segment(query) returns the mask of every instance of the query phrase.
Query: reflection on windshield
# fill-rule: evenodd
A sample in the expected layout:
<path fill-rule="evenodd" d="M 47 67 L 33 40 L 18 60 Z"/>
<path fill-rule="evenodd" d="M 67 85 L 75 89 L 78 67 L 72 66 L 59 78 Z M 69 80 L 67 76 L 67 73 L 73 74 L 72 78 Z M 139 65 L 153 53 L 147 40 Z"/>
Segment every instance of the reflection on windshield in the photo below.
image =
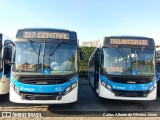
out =
<path fill-rule="evenodd" d="M 77 52 L 76 54 L 76 46 L 74 45 L 67 44 L 63 44 L 53 53 L 55 54 L 50 55 L 51 52 L 54 51 L 54 50 L 57 46 L 57 44 L 48 44 L 47 42 L 45 50 L 44 69 L 45 71 L 46 69 L 46 75 L 47 73 L 47 69 L 50 74 L 68 74 L 73 73 L 77 71 L 76 58 L 77 60 L 76 56 Z"/>
<path fill-rule="evenodd" d="M 46 75 L 57 74 L 55 75 L 62 74 L 68 74 L 72 73 L 77 72 L 77 58 L 76 45 L 64 44 L 61 45 L 55 52 L 52 56 L 50 55 L 51 51 L 55 51 L 54 50 L 57 45 L 58 44 L 48 43 L 38 43 L 34 42 L 31 44 L 33 44 L 35 48 L 40 53 L 38 56 L 32 46 L 31 47 L 30 43 L 15 43 L 16 45 L 16 52 L 14 56 L 13 62 L 15 63 L 12 67 L 12 69 L 14 72 L 33 73 L 48 74 Z M 45 47 L 45 51 L 44 49 Z"/>
<path fill-rule="evenodd" d="M 104 48 L 103 50 L 103 54 L 104 60 L 102 60 L 102 65 L 105 72 L 107 72 L 107 74 L 118 75 L 143 75 L 147 76 L 154 75 L 154 50 L 140 49 L 121 48 L 118 48 L 118 51 L 117 48 Z"/>
<path fill-rule="evenodd" d="M 12 68 L 13 71 L 18 72 L 32 72 L 41 73 L 42 71 L 42 60 L 44 45 L 44 43 L 31 43 L 34 45 L 35 49 L 39 50 L 40 56 L 37 55 L 32 46 L 28 43 L 15 43 L 16 47 L 16 52 L 14 56 L 13 62 L 15 63 Z"/>

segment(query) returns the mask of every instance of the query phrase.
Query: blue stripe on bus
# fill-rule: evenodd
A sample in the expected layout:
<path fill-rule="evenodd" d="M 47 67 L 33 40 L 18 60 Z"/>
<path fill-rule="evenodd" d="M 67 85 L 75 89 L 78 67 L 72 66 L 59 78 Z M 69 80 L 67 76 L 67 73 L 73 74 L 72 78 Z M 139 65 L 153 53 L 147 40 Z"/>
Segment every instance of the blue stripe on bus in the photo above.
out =
<path fill-rule="evenodd" d="M 0 77 L 2 77 L 2 72 L 0 72 Z"/>
<path fill-rule="evenodd" d="M 6 76 L 6 78 L 10 78 L 10 73 L 7 73 Z"/>
<path fill-rule="evenodd" d="M 111 81 L 105 77 L 101 75 L 100 76 L 101 81 L 102 81 L 111 86 L 113 90 L 117 90 L 132 91 L 139 91 L 150 90 L 153 85 L 157 83 L 156 82 L 159 80 L 156 78 L 151 82 L 146 84 L 126 84 L 116 83 Z"/>
<path fill-rule="evenodd" d="M 25 92 L 36 93 L 51 93 L 64 92 L 67 87 L 71 86 L 71 84 L 77 82 L 78 80 L 78 76 L 76 76 L 69 81 L 65 83 L 56 85 L 38 85 L 28 84 L 24 84 L 20 82 L 18 82 L 15 78 L 14 79 L 12 75 L 11 78 L 11 82 L 17 87 L 18 87 L 21 92 Z"/>

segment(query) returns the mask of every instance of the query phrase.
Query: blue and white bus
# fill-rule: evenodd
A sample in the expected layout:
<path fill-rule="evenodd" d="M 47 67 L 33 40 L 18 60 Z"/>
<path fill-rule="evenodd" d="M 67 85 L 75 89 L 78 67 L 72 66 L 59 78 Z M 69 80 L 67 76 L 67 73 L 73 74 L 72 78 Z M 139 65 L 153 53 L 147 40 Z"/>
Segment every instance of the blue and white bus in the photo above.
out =
<path fill-rule="evenodd" d="M 158 81 L 157 84 L 157 93 L 160 97 L 160 50 L 159 46 L 156 50 L 156 73 Z"/>
<path fill-rule="evenodd" d="M 95 91 L 100 97 L 112 99 L 129 100 L 152 100 L 156 99 L 157 93 L 157 80 L 155 70 L 155 43 L 153 39 L 152 38 L 131 36 L 112 36 L 110 37 L 106 37 L 101 41 L 100 46 L 96 48 L 96 49 L 92 55 L 89 62 L 89 80 L 91 84 Z"/>
<path fill-rule="evenodd" d="M 8 42 L 11 42 L 12 39 L 5 35 L 0 33 L 0 95 L 5 95 L 9 93 L 10 79 L 10 71 L 11 67 L 8 63 L 8 61 L 11 61 L 12 51 L 12 47 L 11 45 L 7 45 Z"/>
<path fill-rule="evenodd" d="M 26 28 L 18 30 L 16 35 L 16 39 L 14 41 L 13 52 L 11 72 L 10 93 L 10 101 L 17 103 L 50 104 L 56 104 L 69 103 L 77 101 L 78 85 L 78 74 L 77 76 L 78 68 L 78 43 L 77 36 L 76 32 L 62 29 L 42 28 Z"/>

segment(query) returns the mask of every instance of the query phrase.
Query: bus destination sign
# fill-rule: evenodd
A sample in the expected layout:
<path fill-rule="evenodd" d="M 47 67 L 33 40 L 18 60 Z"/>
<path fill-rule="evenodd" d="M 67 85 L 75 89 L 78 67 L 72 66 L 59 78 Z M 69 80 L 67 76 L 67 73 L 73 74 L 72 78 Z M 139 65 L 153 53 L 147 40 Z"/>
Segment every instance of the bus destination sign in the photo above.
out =
<path fill-rule="evenodd" d="M 110 44 L 116 44 L 121 45 L 119 44 L 124 45 L 148 45 L 148 43 L 149 45 L 148 40 L 140 39 L 142 40 L 130 39 L 112 39 L 114 38 L 110 39 Z"/>
<path fill-rule="evenodd" d="M 61 39 L 69 39 L 69 34 L 68 33 L 60 32 L 50 32 L 36 31 L 23 31 L 22 36 L 24 38 L 46 38 Z"/>

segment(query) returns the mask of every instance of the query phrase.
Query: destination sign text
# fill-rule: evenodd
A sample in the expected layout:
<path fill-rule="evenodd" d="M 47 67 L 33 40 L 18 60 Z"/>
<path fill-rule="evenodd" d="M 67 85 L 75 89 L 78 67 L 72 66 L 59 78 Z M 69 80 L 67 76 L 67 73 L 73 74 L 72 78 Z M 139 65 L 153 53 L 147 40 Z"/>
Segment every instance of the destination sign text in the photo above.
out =
<path fill-rule="evenodd" d="M 143 40 L 129 39 L 110 39 L 110 44 L 115 44 L 128 45 L 148 45 L 148 40 Z"/>
<path fill-rule="evenodd" d="M 23 38 L 46 38 L 61 39 L 69 39 L 69 34 L 65 33 L 57 32 L 44 32 L 30 31 L 32 32 L 28 31 L 29 32 L 25 31 L 23 33 Z"/>

